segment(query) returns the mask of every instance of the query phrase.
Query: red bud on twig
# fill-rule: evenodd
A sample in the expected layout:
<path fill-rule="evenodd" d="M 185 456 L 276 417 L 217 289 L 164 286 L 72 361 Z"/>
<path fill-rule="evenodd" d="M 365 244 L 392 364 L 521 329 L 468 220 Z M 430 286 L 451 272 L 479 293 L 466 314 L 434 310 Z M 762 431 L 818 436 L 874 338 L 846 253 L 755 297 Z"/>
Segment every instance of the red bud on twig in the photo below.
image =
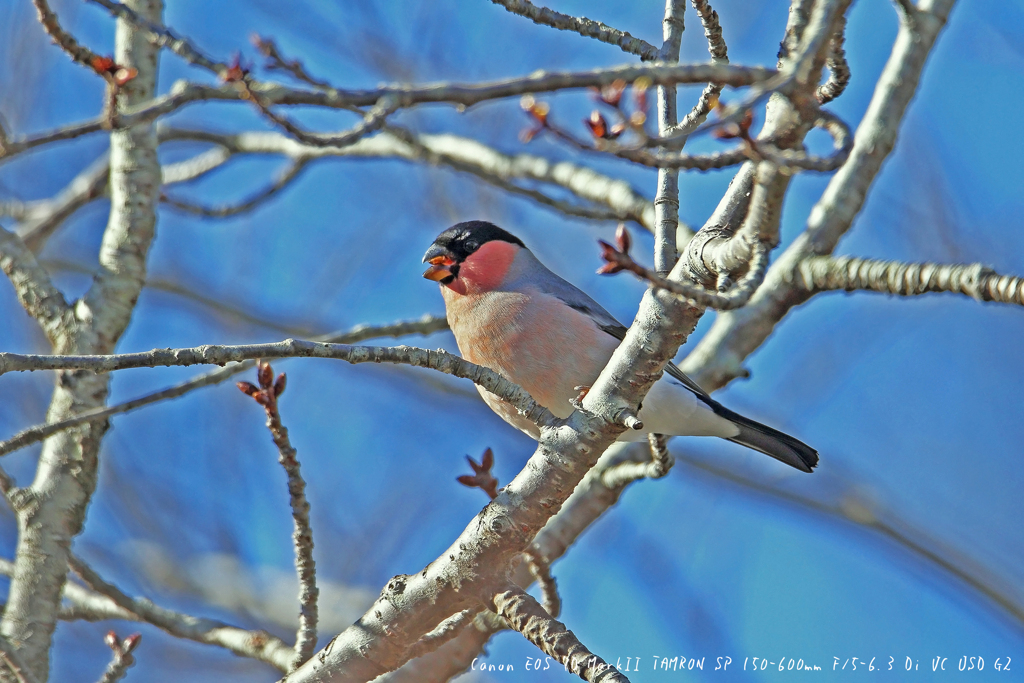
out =
<path fill-rule="evenodd" d="M 253 396 L 259 392 L 259 388 L 249 382 L 244 381 L 240 381 L 235 384 L 242 392 L 249 396 Z"/>
<path fill-rule="evenodd" d="M 275 398 L 279 398 L 284 391 L 286 386 L 286 377 L 285 373 L 280 373 L 273 385 L 273 390 Z"/>
<path fill-rule="evenodd" d="M 265 389 L 272 386 L 273 378 L 273 371 L 271 366 L 268 362 L 262 361 L 258 361 L 257 370 L 257 375 L 260 386 Z"/>
<path fill-rule="evenodd" d="M 141 633 L 134 633 L 123 640 L 121 645 L 124 653 L 130 653 L 135 649 L 141 640 Z"/>

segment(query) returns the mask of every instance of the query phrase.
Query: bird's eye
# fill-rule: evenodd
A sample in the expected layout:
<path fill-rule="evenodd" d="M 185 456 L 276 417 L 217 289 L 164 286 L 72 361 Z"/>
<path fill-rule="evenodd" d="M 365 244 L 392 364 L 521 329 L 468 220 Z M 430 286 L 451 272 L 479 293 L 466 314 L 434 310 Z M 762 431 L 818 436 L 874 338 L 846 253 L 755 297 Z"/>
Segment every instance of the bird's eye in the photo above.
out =
<path fill-rule="evenodd" d="M 470 240 L 465 243 L 465 247 L 468 252 L 473 252 L 477 250 L 480 246 L 478 242 L 474 240 Z"/>

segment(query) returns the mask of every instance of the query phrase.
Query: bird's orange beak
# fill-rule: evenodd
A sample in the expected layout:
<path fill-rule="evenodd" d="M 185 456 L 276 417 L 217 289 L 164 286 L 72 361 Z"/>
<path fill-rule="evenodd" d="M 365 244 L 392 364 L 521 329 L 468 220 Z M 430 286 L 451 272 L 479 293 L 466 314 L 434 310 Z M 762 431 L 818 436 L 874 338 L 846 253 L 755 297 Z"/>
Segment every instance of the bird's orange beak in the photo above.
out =
<path fill-rule="evenodd" d="M 453 276 L 451 266 L 455 264 L 455 261 L 449 257 L 441 255 L 428 260 L 431 265 L 423 274 L 424 278 L 439 282 Z"/>

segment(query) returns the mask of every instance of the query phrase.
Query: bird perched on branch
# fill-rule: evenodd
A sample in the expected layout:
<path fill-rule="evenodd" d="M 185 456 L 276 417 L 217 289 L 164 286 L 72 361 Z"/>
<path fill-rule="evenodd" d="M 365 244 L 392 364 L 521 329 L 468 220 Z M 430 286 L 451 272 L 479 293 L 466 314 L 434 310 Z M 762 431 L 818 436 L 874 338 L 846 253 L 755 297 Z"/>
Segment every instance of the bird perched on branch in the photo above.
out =
<path fill-rule="evenodd" d="M 563 419 L 571 414 L 581 390 L 593 385 L 627 331 L 611 314 L 583 292 L 545 267 L 519 238 L 487 221 L 471 221 L 458 224 L 439 234 L 422 259 L 431 266 L 422 275 L 440 284 L 449 323 L 464 359 L 491 369 L 525 389 L 535 400 Z M 670 362 L 663 377 L 650 389 L 639 412 L 640 428 L 624 431 L 619 440 L 640 440 L 650 433 L 669 435 L 717 436 L 759 451 L 807 473 L 819 462 L 817 452 L 799 440 L 724 408 Z M 500 398 L 478 386 L 485 403 L 506 421 L 536 439 L 540 429 Z"/>

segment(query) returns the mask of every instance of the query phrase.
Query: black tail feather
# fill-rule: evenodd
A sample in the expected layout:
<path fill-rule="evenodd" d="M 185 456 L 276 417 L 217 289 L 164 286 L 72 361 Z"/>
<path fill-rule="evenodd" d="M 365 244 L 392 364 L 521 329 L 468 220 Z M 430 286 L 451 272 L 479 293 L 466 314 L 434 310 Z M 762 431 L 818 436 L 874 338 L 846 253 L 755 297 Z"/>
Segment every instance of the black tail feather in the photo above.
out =
<path fill-rule="evenodd" d="M 817 451 L 793 437 L 731 411 L 714 401 L 712 407 L 715 413 L 731 421 L 740 429 L 740 433 L 728 440 L 764 453 L 802 471 L 810 473 L 817 464 L 819 459 Z"/>

